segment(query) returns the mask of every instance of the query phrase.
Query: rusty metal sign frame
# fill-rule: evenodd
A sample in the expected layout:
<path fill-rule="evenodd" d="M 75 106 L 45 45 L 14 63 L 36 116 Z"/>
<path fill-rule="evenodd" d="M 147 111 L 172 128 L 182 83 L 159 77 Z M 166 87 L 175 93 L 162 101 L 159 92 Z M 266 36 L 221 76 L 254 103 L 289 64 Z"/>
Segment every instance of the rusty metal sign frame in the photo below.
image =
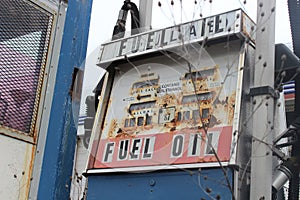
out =
<path fill-rule="evenodd" d="M 123 166 L 119 168 L 115 166 L 101 169 L 97 169 L 93 163 L 97 153 L 97 149 L 94 148 L 98 145 L 93 145 L 95 146 L 90 145 L 89 151 L 91 152 L 90 162 L 87 168 L 87 173 L 100 173 L 120 171 L 139 171 L 144 169 L 148 170 L 165 169 L 169 169 L 173 167 L 171 166 L 176 166 L 180 168 L 206 167 L 216 167 L 216 162 L 200 163 L 186 164 L 176 165 L 176 163 L 172 165 L 148 166 L 133 166 L 129 167 Z M 103 130 L 103 126 L 107 126 L 107 125 L 104 119 L 105 114 L 107 106 L 111 105 L 110 95 L 114 73 L 118 73 L 118 70 L 122 69 L 122 67 L 118 66 L 116 71 L 112 70 L 112 66 L 106 78 L 107 81 L 103 88 L 102 92 L 102 96 L 99 104 L 98 111 L 96 115 L 94 127 L 91 140 L 95 143 L 99 142 L 99 138 Z M 242 53 L 239 53 L 238 65 L 236 68 L 240 71 L 237 72 L 238 80 L 238 89 L 237 93 L 235 97 L 235 101 L 238 101 L 236 105 L 240 105 L 241 97 L 241 87 L 242 81 L 245 51 L 242 51 Z M 234 131 L 238 126 L 239 120 L 239 114 L 238 109 L 240 108 L 235 107 L 235 117 L 232 119 L 234 120 L 232 129 L 233 127 Z M 232 151 L 231 158 L 227 160 L 221 161 L 222 165 L 235 164 L 235 151 Z M 231 137 L 231 144 L 236 144 L 237 137 Z M 149 93 L 145 95 L 144 99 L 149 98 L 152 94 Z M 235 149 L 237 146 L 231 146 L 229 147 Z M 173 86 L 169 86 L 169 89 L 172 89 Z M 131 101 L 129 97 L 128 101 Z M 109 138 L 109 134 L 106 136 Z M 144 140 L 144 146 L 146 143 Z M 126 124 L 126 121 L 123 123 Z M 138 123 L 138 121 L 135 122 Z"/>

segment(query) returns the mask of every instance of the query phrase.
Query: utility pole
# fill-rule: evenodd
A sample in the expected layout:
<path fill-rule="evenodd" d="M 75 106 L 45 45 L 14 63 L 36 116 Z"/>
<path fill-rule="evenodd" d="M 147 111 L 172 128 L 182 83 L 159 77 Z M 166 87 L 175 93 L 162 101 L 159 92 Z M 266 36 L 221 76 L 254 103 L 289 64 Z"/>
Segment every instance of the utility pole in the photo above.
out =
<path fill-rule="evenodd" d="M 146 31 L 151 29 L 152 18 L 152 14 L 153 0 L 140 0 L 139 2 L 140 20 L 140 26 L 142 30 L 142 32 Z"/>
<path fill-rule="evenodd" d="M 270 200 L 272 197 L 272 152 L 270 147 L 272 144 L 272 138 L 274 134 L 274 97 L 274 52 L 275 44 L 274 46 L 275 38 L 275 8 L 276 0 L 257 0 L 257 15 L 256 38 L 256 51 L 255 62 L 254 87 L 250 89 L 250 93 L 253 97 L 253 131 L 251 165 L 251 174 L 250 197 L 251 200 Z"/>

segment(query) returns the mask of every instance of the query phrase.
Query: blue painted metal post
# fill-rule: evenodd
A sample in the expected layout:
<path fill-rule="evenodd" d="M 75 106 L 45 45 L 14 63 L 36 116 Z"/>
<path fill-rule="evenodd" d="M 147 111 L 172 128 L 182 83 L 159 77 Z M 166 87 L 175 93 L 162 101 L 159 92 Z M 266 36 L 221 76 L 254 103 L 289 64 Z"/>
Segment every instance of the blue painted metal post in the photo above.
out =
<path fill-rule="evenodd" d="M 72 109 L 72 100 L 70 94 L 70 90 L 72 83 L 72 77 L 74 69 L 82 66 L 85 59 L 92 3 L 92 0 L 82 0 L 80 1 L 69 1 L 68 6 L 60 55 L 54 93 L 47 137 L 45 148 L 42 168 L 38 193 L 38 199 L 52 199 L 68 199 L 72 173 L 73 162 L 76 140 L 76 136 L 77 132 L 74 117 L 78 115 L 78 110 Z"/>
<path fill-rule="evenodd" d="M 195 169 L 187 170 L 156 171 L 147 173 L 127 173 L 105 174 L 99 174 L 88 177 L 89 183 L 87 198 L 89 200 L 96 200 L 100 199 L 105 200 L 117 200 L 121 199 L 140 200 L 164 200 L 168 199 L 177 200 L 181 200 L 185 199 L 190 200 L 200 200 L 215 199 L 228 200 L 232 199 L 231 193 L 226 181 L 220 168 L 210 168 L 208 169 L 203 169 L 199 170 Z M 229 168 L 224 168 L 227 172 L 227 176 L 232 186 L 233 175 L 233 171 Z"/>

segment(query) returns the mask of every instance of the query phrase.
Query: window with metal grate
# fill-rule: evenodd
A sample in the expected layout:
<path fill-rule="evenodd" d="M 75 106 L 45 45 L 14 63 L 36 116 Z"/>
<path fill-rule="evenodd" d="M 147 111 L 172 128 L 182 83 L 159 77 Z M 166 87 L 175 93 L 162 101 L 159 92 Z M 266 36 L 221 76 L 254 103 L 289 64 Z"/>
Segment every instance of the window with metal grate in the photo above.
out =
<path fill-rule="evenodd" d="M 53 15 L 27 0 L 1 0 L 0 9 L 0 126 L 28 135 L 33 136 L 39 103 L 41 90 L 44 74 L 53 19 Z"/>

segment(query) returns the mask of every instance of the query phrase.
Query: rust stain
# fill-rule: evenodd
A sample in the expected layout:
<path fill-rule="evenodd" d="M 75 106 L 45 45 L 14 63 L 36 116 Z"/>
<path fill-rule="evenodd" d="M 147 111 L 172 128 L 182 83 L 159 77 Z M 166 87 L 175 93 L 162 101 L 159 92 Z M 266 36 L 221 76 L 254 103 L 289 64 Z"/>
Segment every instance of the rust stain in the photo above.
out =
<path fill-rule="evenodd" d="M 250 27 L 251 29 L 250 33 L 249 31 L 248 33 L 247 28 L 246 19 L 247 19 L 252 22 L 253 26 L 255 24 L 244 12 L 243 14 L 242 27 L 242 31 L 244 35 L 248 37 L 251 41 L 255 43 L 254 32 L 254 27 Z"/>
<path fill-rule="evenodd" d="M 148 125 L 144 126 L 145 131 L 146 130 L 150 130 L 154 128 L 154 126 L 152 125 Z"/>
<path fill-rule="evenodd" d="M 134 135 L 127 133 L 121 132 L 123 133 L 121 133 L 117 135 L 116 134 L 116 138 L 124 139 L 125 138 L 135 138 L 135 135 Z"/>
<path fill-rule="evenodd" d="M 30 185 L 31 185 L 33 169 L 34 161 L 36 147 L 35 145 L 27 144 L 26 145 L 26 150 L 24 154 L 23 165 L 21 168 L 22 172 L 22 177 L 20 181 L 20 187 L 19 189 L 20 199 L 27 199 L 28 195 L 29 195 Z M 30 147 L 31 145 L 31 149 Z"/>
<path fill-rule="evenodd" d="M 163 107 L 167 107 L 169 105 L 176 105 L 178 102 L 178 100 L 175 94 L 167 94 L 165 95 L 161 98 L 156 99 L 158 100 L 158 104 L 162 106 Z"/>
<path fill-rule="evenodd" d="M 159 77 L 153 73 L 142 75 L 138 81 L 133 83 L 129 91 L 131 101 L 129 105 L 125 107 L 123 111 L 127 114 L 122 118 L 117 118 L 104 125 L 108 127 L 107 138 L 113 138 L 134 137 L 141 134 L 168 132 L 172 133 L 179 130 L 189 132 L 192 128 L 201 129 L 205 127 L 225 126 L 232 123 L 234 113 L 235 93 L 228 95 L 223 87 L 221 80 L 220 70 L 218 65 L 205 68 L 199 71 L 194 71 L 186 73 L 172 84 L 180 87 L 180 91 L 176 89 L 177 92 L 168 92 L 167 84 L 160 83 Z M 109 101 L 109 106 L 112 106 L 112 97 Z M 176 81 L 181 81 L 181 84 L 177 83 Z M 172 83 L 169 84 L 171 89 Z"/>
<path fill-rule="evenodd" d="M 110 124 L 108 134 L 108 138 L 113 138 L 114 134 L 117 130 L 116 130 L 118 126 L 118 125 L 117 121 L 113 119 Z"/>
<path fill-rule="evenodd" d="M 33 140 L 35 144 L 36 144 L 38 137 L 38 131 L 35 127 L 33 134 Z"/>
<path fill-rule="evenodd" d="M 29 167 L 29 171 L 27 179 L 28 180 L 27 183 L 26 193 L 29 194 L 29 191 L 31 183 L 33 176 L 32 178 L 33 170 L 34 162 L 36 147 L 36 145 L 32 145 L 31 154 L 31 158 Z"/>
<path fill-rule="evenodd" d="M 176 131 L 176 127 L 172 127 L 170 130 L 170 132 Z"/>
<path fill-rule="evenodd" d="M 20 131 L 19 130 L 8 127 L 9 126 L 0 125 L 0 127 L 1 129 L 16 133 L 20 135 L 22 135 L 32 137 L 31 134 L 30 134 Z M 4 132 L 0 132 L 1 133 L 6 134 Z"/>
<path fill-rule="evenodd" d="M 34 142 L 33 137 L 27 134 L 25 134 L 22 132 L 9 128 L 5 126 L 0 126 L 0 135 L 3 135 L 8 136 L 17 140 L 29 143 L 30 144 L 35 144 L 35 140 Z"/>
<path fill-rule="evenodd" d="M 233 122 L 234 115 L 235 105 L 236 91 L 229 97 L 228 105 L 229 117 L 228 115 L 229 120 L 229 124 L 232 124 Z"/>

